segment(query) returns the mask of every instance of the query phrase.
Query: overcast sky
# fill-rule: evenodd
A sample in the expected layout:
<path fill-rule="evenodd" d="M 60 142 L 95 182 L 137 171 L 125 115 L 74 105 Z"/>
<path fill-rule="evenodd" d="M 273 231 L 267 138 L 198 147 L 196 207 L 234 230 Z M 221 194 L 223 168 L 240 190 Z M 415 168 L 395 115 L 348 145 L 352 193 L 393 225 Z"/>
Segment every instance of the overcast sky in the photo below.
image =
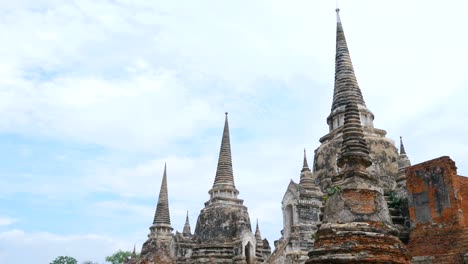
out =
<path fill-rule="evenodd" d="M 262 234 L 273 244 L 282 229 L 281 201 L 290 179 L 298 181 L 304 147 L 308 149 L 310 165 L 319 138 L 328 132 L 326 121 L 332 102 L 336 24 L 334 0 L 255 1 L 53 0 L 1 0 L 0 8 L 0 264 L 48 263 L 60 255 L 71 255 L 81 262 L 87 260 L 104 262 L 104 257 L 119 249 L 131 250 L 136 243 L 138 251 L 150 230 L 165 162 L 167 162 L 169 195 L 172 226 L 181 231 L 188 210 L 193 230 L 214 179 L 225 113 L 229 111 L 235 182 L 253 223 L 258 217 Z M 341 16 L 357 77 L 368 107 L 375 115 L 375 126 L 386 130 L 389 138 L 397 140 L 400 135 L 404 137 L 406 150 L 413 164 L 445 155 L 455 160 L 460 175 L 468 175 L 468 73 L 467 1 L 350 0 L 340 0 Z"/>

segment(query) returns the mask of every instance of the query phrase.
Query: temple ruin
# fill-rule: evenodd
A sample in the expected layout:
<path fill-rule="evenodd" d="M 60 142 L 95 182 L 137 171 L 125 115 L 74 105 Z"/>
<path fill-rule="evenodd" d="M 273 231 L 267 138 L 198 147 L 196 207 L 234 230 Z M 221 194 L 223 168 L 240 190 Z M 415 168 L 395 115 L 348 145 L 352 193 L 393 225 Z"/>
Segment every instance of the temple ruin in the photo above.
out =
<path fill-rule="evenodd" d="M 468 178 L 458 175 L 455 162 L 446 156 L 414 165 L 410 162 L 401 137 L 399 151 L 393 140 L 386 137 L 386 130 L 373 127 L 374 115 L 367 107 L 357 81 L 339 13 L 337 8 L 335 72 L 334 90 L 331 111 L 326 121 L 330 131 L 319 140 L 320 146 L 315 150 L 312 169 L 310 168 L 305 149 L 298 183 L 291 179 L 283 197 L 281 206 L 283 214 L 283 227 L 280 238 L 274 242 L 274 249 L 272 253 L 268 240 L 262 238 L 258 222 L 254 234 L 248 211 L 234 182 L 228 118 L 226 114 L 215 178 L 208 199 L 198 217 L 194 233 L 191 232 L 188 216 L 182 232 L 173 233 L 170 220 L 166 166 L 164 169 L 158 203 L 148 239 L 143 245 L 140 260 L 134 254 L 128 262 L 132 264 L 175 263 L 231 263 L 242 264 L 265 263 L 278 264 L 311 263 L 414 263 L 422 264 L 437 263 L 468 263 L 468 201 Z"/>

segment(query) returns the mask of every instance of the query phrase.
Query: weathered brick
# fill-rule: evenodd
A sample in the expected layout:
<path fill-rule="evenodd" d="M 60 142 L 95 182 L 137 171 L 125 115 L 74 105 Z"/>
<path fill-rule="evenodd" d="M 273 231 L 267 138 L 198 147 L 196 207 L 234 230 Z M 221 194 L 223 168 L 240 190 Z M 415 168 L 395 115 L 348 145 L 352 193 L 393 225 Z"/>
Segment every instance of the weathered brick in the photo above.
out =
<path fill-rule="evenodd" d="M 424 162 L 410 167 L 406 170 L 408 194 L 409 198 L 409 210 L 412 227 L 408 248 L 414 257 L 418 257 L 415 262 L 420 261 L 417 259 L 431 259 L 432 263 L 442 263 L 447 264 L 454 263 L 463 263 L 463 254 L 468 252 L 468 230 L 463 212 L 468 210 L 468 204 L 463 202 L 463 198 L 468 196 L 468 179 L 457 175 L 455 163 L 447 155 L 439 158 Z"/>

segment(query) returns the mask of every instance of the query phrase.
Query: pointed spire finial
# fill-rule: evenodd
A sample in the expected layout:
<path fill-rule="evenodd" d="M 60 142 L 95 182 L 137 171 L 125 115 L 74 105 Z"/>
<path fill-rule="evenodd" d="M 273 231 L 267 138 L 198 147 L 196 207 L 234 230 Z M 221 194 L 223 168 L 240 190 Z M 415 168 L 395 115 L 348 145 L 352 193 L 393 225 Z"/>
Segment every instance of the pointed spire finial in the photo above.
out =
<path fill-rule="evenodd" d="M 162 180 L 161 185 L 158 201 L 155 213 L 153 223 L 153 227 L 157 228 L 160 227 L 165 229 L 166 230 L 172 230 L 170 219 L 169 207 L 168 200 L 167 175 L 167 167 L 165 162 L 163 176 Z"/>
<path fill-rule="evenodd" d="M 257 240 L 261 240 L 261 235 L 258 222 L 258 218 L 257 217 L 256 224 L 256 229 L 255 236 Z"/>
<path fill-rule="evenodd" d="M 402 138 L 402 136 L 400 136 L 400 155 L 406 155 L 406 151 L 405 150 Z"/>
<path fill-rule="evenodd" d="M 332 131 L 342 126 L 344 109 L 350 101 L 354 101 L 359 107 L 359 111 L 367 116 L 366 123 L 365 125 L 372 127 L 374 116 L 366 107 L 361 91 L 359 87 L 350 55 L 340 16 L 340 9 L 336 8 L 337 21 L 336 36 L 335 72 L 334 87 L 333 99 L 332 103 L 331 112 L 327 119 L 330 131 Z"/>
<path fill-rule="evenodd" d="M 136 245 L 134 244 L 133 252 L 132 253 L 131 258 L 133 259 L 137 257 L 136 252 Z"/>
<path fill-rule="evenodd" d="M 186 216 L 186 220 L 184 225 L 183 232 L 181 232 L 185 235 L 189 235 L 191 234 L 191 230 L 189 221 L 188 210 L 187 211 Z"/>
<path fill-rule="evenodd" d="M 310 190 L 316 187 L 315 182 L 312 171 L 311 170 L 308 165 L 306 150 L 304 147 L 304 149 L 303 168 L 301 169 L 300 178 L 299 184 L 303 187 L 309 190 Z"/>
<path fill-rule="evenodd" d="M 306 171 L 310 171 L 310 169 L 308 165 L 307 157 L 306 153 L 306 149 L 304 147 L 304 154 L 303 163 L 303 167 L 301 171 L 302 172 Z"/>
<path fill-rule="evenodd" d="M 214 182 L 213 187 L 210 191 L 211 194 L 214 189 L 219 190 L 225 190 L 234 191 L 234 193 L 238 194 L 237 188 L 235 188 L 233 172 L 231 151 L 230 140 L 229 126 L 228 119 L 228 112 L 225 112 L 225 121 L 220 150 L 216 174 Z"/>
<path fill-rule="evenodd" d="M 335 83 L 332 110 L 333 111 L 340 107 L 344 108 L 349 101 L 353 100 L 357 103 L 365 106 L 361 91 L 356 78 L 344 32 L 339 12 L 341 10 L 338 8 L 336 9 L 337 15 L 337 22 L 336 45 L 335 68 Z"/>

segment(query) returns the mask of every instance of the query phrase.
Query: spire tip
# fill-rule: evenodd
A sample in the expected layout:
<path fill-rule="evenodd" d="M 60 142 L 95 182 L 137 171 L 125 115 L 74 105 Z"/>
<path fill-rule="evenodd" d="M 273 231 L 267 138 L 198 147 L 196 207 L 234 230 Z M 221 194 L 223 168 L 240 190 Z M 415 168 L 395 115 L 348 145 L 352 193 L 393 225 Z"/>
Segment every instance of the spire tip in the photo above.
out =
<path fill-rule="evenodd" d="M 400 136 L 400 155 L 406 155 L 406 153 L 402 138 L 402 136 Z"/>
<path fill-rule="evenodd" d="M 340 9 L 338 8 L 336 8 L 335 11 L 336 11 L 337 19 L 337 23 L 341 23 L 340 15 L 339 11 L 340 13 Z"/>

